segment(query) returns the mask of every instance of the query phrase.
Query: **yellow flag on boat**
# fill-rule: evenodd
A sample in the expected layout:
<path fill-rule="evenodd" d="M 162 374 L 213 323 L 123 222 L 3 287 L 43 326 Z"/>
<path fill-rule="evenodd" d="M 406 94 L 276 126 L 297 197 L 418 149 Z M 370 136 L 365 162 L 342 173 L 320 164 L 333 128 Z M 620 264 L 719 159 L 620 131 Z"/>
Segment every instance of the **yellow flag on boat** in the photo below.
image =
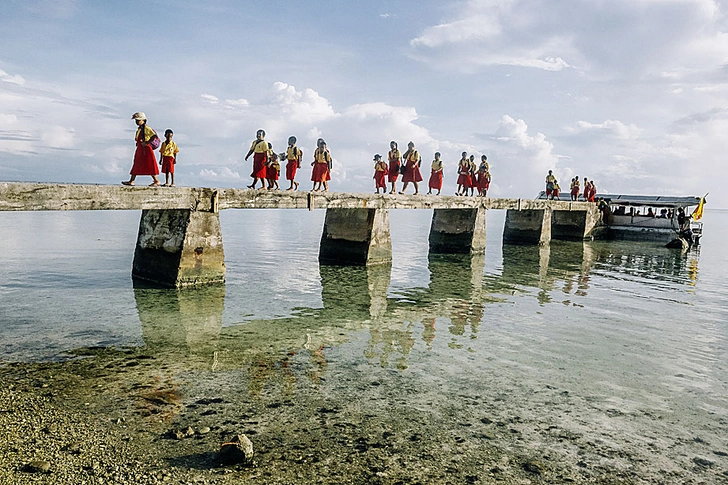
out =
<path fill-rule="evenodd" d="M 705 199 L 703 196 L 700 201 L 698 205 L 694 210 L 691 215 L 692 219 L 697 221 L 698 220 L 702 218 L 703 212 L 703 208 L 705 203 Z"/>

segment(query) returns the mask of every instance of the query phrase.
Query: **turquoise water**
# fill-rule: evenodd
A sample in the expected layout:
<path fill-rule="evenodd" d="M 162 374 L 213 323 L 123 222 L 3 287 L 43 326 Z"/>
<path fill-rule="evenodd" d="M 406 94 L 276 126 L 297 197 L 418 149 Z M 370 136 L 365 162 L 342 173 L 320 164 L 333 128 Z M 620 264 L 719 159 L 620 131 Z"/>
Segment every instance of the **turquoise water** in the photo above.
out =
<path fill-rule="evenodd" d="M 392 267 L 360 268 L 318 267 L 317 252 L 325 212 L 242 210 L 221 213 L 227 270 L 226 286 L 184 291 L 133 288 L 130 276 L 139 212 L 0 213 L 2 264 L 0 271 L 0 362 L 68 359 L 70 350 L 91 346 L 146 346 L 159 354 L 184 355 L 188 368 L 216 370 L 246 369 L 250 380 L 275 386 L 273 377 L 256 375 L 251 362 L 298 362 L 302 371 L 278 370 L 302 382 L 328 378 L 328 395 L 351 400 L 351 390 L 375 377 L 410 390 L 411 406 L 448 402 L 460 420 L 468 402 L 486 394 L 546 429 L 551 425 L 594 436 L 604 446 L 635 448 L 657 467 L 683 469 L 694 466 L 692 457 L 709 455 L 717 471 L 728 469 L 728 411 L 728 291 L 723 279 L 728 269 L 728 254 L 720 248 L 728 235 L 728 211 L 706 211 L 705 232 L 700 249 L 686 254 L 642 243 L 618 242 L 554 242 L 547 248 L 501 246 L 504 213 L 489 212 L 487 251 L 478 257 L 427 256 L 430 211 L 391 211 L 393 254 Z M 535 447 L 539 434 L 529 437 Z"/>

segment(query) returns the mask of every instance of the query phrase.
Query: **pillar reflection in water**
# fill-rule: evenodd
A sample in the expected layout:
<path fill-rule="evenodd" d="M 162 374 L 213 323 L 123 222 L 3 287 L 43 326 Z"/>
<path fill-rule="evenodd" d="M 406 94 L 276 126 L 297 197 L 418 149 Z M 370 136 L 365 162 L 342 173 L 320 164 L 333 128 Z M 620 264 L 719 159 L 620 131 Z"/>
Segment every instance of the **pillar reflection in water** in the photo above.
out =
<path fill-rule="evenodd" d="M 428 267 L 430 274 L 429 294 L 440 314 L 450 319 L 449 331 L 453 336 L 465 336 L 467 327 L 470 327 L 470 338 L 477 338 L 478 329 L 484 315 L 484 302 L 483 275 L 486 256 L 482 253 L 470 255 L 440 255 L 430 254 L 428 258 Z M 423 333 L 423 339 L 430 342 L 434 339 L 435 327 L 435 321 L 427 321 Z M 461 347 L 459 343 L 451 342 L 451 346 Z"/>
<path fill-rule="evenodd" d="M 135 283 L 134 294 L 137 310 L 142 327 L 142 336 L 146 345 L 153 354 L 181 353 L 197 357 L 201 360 L 208 363 L 212 361 L 214 352 L 217 348 L 222 324 L 226 286 L 220 285 L 182 290 L 149 288 Z"/>
<path fill-rule="evenodd" d="M 319 265 L 322 289 L 322 298 L 326 317 L 332 319 L 355 319 L 359 320 L 378 319 L 385 315 L 387 308 L 387 294 L 390 282 L 392 268 L 390 264 L 366 266 L 337 266 Z"/>

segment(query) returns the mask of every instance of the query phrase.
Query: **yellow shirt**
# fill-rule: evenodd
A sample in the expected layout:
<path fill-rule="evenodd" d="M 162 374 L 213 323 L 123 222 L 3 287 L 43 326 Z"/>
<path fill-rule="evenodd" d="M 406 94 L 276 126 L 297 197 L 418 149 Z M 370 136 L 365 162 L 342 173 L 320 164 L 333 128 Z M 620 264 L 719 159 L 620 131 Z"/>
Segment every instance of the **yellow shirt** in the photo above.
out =
<path fill-rule="evenodd" d="M 317 148 L 314 155 L 314 158 L 317 163 L 323 163 L 327 164 L 331 161 L 331 157 L 330 153 L 328 149 L 322 150 Z"/>
<path fill-rule="evenodd" d="M 432 170 L 435 171 L 439 171 L 443 169 L 443 164 L 442 160 L 433 160 L 431 167 Z"/>
<path fill-rule="evenodd" d="M 461 159 L 459 163 L 458 172 L 460 174 L 465 174 L 469 172 L 470 168 L 470 163 L 468 159 Z"/>
<path fill-rule="evenodd" d="M 409 161 L 418 162 L 420 159 L 419 153 L 415 150 L 411 150 L 413 151 L 410 151 L 407 157 L 407 161 Z"/>
<path fill-rule="evenodd" d="M 546 182 L 548 183 L 552 183 L 556 180 L 554 175 L 547 175 L 546 178 Z"/>
<path fill-rule="evenodd" d="M 388 169 L 386 162 L 379 160 L 381 161 L 376 162 L 375 165 L 375 171 L 387 171 Z"/>
<path fill-rule="evenodd" d="M 302 151 L 296 147 L 295 146 L 291 147 L 289 146 L 286 152 L 286 156 L 287 160 L 299 160 L 302 155 Z"/>
<path fill-rule="evenodd" d="M 156 133 L 152 128 L 144 124 L 145 134 L 144 140 L 147 142 L 153 137 Z M 138 128 L 135 135 L 135 140 L 139 141 L 142 127 L 138 127 Z"/>
<path fill-rule="evenodd" d="M 174 141 L 169 141 L 171 142 L 163 141 L 160 147 L 160 152 L 162 156 L 171 157 L 176 157 L 176 155 L 179 151 L 178 147 Z"/>
<path fill-rule="evenodd" d="M 258 140 L 256 139 L 251 145 L 251 146 L 250 150 L 254 152 L 255 153 L 266 153 L 269 151 L 268 144 L 265 140 Z"/>
<path fill-rule="evenodd" d="M 388 158 L 390 161 L 395 160 L 400 160 L 401 158 L 401 154 L 398 148 L 394 150 L 390 150 L 388 153 Z"/>

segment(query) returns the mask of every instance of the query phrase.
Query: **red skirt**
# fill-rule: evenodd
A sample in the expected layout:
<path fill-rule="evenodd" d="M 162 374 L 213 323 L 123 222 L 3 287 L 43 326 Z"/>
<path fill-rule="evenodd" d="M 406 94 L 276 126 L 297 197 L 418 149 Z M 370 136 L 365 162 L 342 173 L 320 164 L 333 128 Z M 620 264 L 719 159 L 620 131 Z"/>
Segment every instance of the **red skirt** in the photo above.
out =
<path fill-rule="evenodd" d="M 136 150 L 134 156 L 133 165 L 129 174 L 136 176 L 141 175 L 159 175 L 159 170 L 153 148 L 149 145 L 144 146 L 140 141 L 137 141 Z"/>
<path fill-rule="evenodd" d="M 575 197 L 578 197 L 580 191 L 579 187 L 574 187 L 571 191 L 571 195 Z"/>
<path fill-rule="evenodd" d="M 489 182 L 484 174 L 478 174 L 477 182 L 477 186 L 480 190 L 487 189 L 489 186 Z"/>
<path fill-rule="evenodd" d="M 323 163 L 315 162 L 313 167 L 311 181 L 316 182 L 322 182 L 327 181 L 331 179 L 330 174 L 329 168 L 327 163 Z"/>
<path fill-rule="evenodd" d="M 442 170 L 436 171 L 432 169 L 431 174 L 429 181 L 429 188 L 433 189 L 437 189 L 438 191 L 442 189 L 443 179 L 443 174 Z"/>
<path fill-rule="evenodd" d="M 250 177 L 260 179 L 265 179 L 267 174 L 267 153 L 263 152 L 263 153 L 254 153 L 253 170 Z"/>
<path fill-rule="evenodd" d="M 288 160 L 286 166 L 286 179 L 290 181 L 294 180 L 298 168 L 298 164 L 297 160 Z"/>
<path fill-rule="evenodd" d="M 375 183 L 377 189 L 382 188 L 386 188 L 386 183 L 385 176 L 387 172 L 383 170 L 381 171 L 375 171 L 374 177 Z"/>
<path fill-rule="evenodd" d="M 389 161 L 388 177 L 388 181 L 391 183 L 392 182 L 396 182 L 398 178 L 399 174 L 399 163 L 396 161 Z"/>
<path fill-rule="evenodd" d="M 457 184 L 462 186 L 465 188 L 469 188 L 473 187 L 472 179 L 470 174 L 468 173 L 464 173 L 466 174 L 461 173 L 458 178 L 457 180 Z"/>
<path fill-rule="evenodd" d="M 402 178 L 402 182 L 419 182 L 423 180 L 419 167 L 417 162 L 409 162 L 409 160 L 406 164 L 406 168 Z"/>
<path fill-rule="evenodd" d="M 175 163 L 174 164 L 175 158 L 173 157 L 167 156 L 163 156 L 162 168 L 161 171 L 166 174 L 169 173 L 174 173 Z"/>
<path fill-rule="evenodd" d="M 272 166 L 267 166 L 266 169 L 266 174 L 265 178 L 269 180 L 278 180 L 279 176 L 279 171 L 275 168 Z"/>

